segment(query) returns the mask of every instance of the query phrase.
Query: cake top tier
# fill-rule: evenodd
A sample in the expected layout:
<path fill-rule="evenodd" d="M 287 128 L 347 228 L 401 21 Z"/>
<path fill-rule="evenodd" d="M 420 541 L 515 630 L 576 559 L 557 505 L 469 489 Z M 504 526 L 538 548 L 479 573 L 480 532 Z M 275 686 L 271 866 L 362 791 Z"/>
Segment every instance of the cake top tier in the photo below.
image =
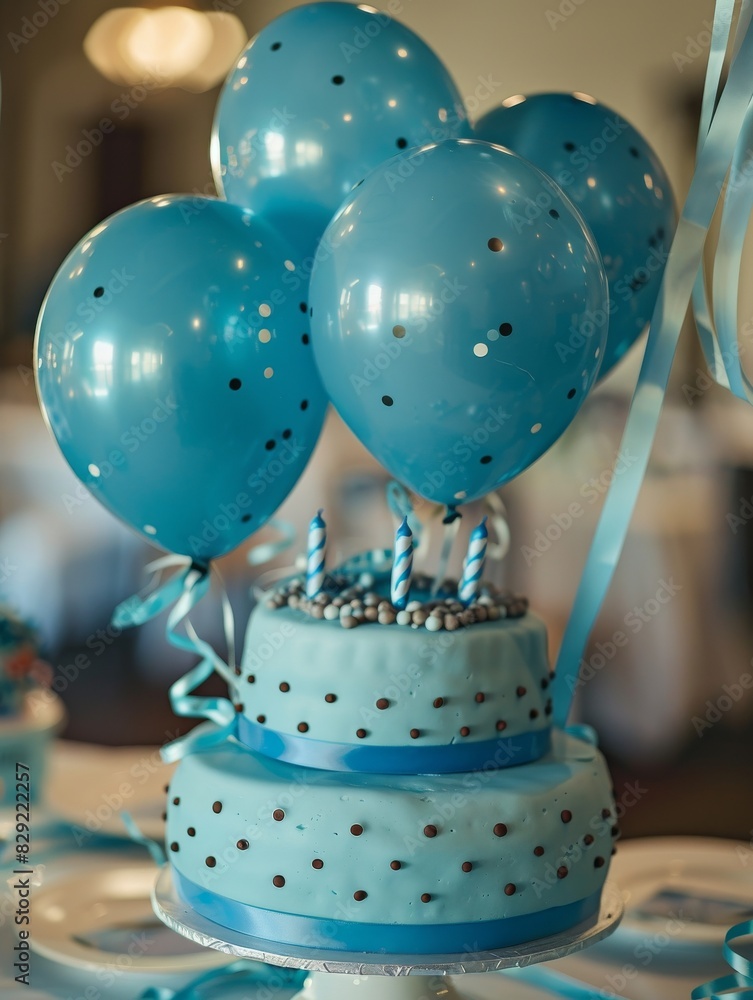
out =
<path fill-rule="evenodd" d="M 427 578 L 414 577 L 411 602 L 400 612 L 384 594 L 385 578 L 369 573 L 356 578 L 328 577 L 316 597 L 306 598 L 303 580 L 291 580 L 265 596 L 250 618 L 236 691 L 239 739 L 248 746 L 270 756 L 316 768 L 387 773 L 446 773 L 522 764 L 539 757 L 549 749 L 551 703 L 546 631 L 542 621 L 526 611 L 526 600 L 503 593 L 491 584 L 481 585 L 477 599 L 465 607 L 457 600 L 452 580 L 431 596 Z"/>

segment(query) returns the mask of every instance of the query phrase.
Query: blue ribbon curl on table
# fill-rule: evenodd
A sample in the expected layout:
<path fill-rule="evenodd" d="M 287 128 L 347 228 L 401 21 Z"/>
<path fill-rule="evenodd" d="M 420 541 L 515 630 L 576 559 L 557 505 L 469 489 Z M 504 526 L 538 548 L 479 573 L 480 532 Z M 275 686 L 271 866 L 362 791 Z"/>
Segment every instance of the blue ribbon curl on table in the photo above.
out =
<path fill-rule="evenodd" d="M 734 972 L 706 983 L 694 989 L 691 994 L 691 1000 L 740 1000 L 753 997 L 753 959 L 745 958 L 737 949 L 740 940 L 753 935 L 753 920 L 746 920 L 730 928 L 726 933 L 722 950 L 725 959 Z"/>
<path fill-rule="evenodd" d="M 620 448 L 636 456 L 636 461 L 615 477 L 607 494 L 558 656 L 554 686 L 555 723 L 563 727 L 569 715 L 582 659 L 591 632 L 611 582 L 647 468 L 680 332 L 692 296 L 701 343 L 713 377 L 740 398 L 753 403 L 753 387 L 742 369 L 737 338 L 737 293 L 742 247 L 753 202 L 753 185 L 739 181 L 746 173 L 753 141 L 753 3 L 742 2 L 733 36 L 734 0 L 717 0 L 710 57 L 704 96 L 696 168 L 667 261 L 649 332 L 646 350 Z M 719 200 L 723 196 L 722 224 L 713 272 L 713 316 L 709 309 L 702 267 L 706 240 Z M 725 57 L 731 38 L 733 54 L 726 85 L 716 100 Z"/>
<path fill-rule="evenodd" d="M 306 973 L 302 970 L 271 967 L 262 963 L 240 960 L 231 963 L 224 967 L 209 971 L 177 991 L 166 987 L 152 987 L 140 994 L 139 1000 L 201 1000 L 214 994 L 212 987 L 231 987 L 235 996 L 238 989 L 245 987 L 289 988 L 301 985 Z M 210 987 L 209 993 L 205 992 L 204 987 Z"/>

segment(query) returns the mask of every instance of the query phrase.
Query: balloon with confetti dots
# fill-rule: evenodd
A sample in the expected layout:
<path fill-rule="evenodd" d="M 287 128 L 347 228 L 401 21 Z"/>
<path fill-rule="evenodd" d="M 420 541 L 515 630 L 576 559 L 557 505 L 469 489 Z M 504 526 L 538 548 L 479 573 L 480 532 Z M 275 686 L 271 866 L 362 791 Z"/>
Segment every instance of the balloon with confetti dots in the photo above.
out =
<path fill-rule="evenodd" d="M 660 161 L 643 136 L 623 117 L 584 93 L 548 93 L 512 98 L 476 122 L 476 137 L 505 146 L 526 158 L 553 177 L 578 208 L 591 229 L 601 251 L 610 288 L 609 332 L 599 377 L 606 375 L 637 339 L 652 316 L 676 220 L 670 181 Z"/>
<path fill-rule="evenodd" d="M 153 543 L 202 562 L 231 550 L 267 521 L 295 485 L 318 439 L 326 404 L 310 345 L 308 303 L 286 292 L 283 279 L 295 266 L 291 251 L 272 229 L 243 209 L 217 199 L 172 195 L 147 200 L 122 210 L 92 230 L 67 257 L 51 284 L 40 314 L 35 347 L 38 391 L 48 424 L 70 466 L 89 492 Z"/>
<path fill-rule="evenodd" d="M 331 400 L 355 434 L 394 476 L 423 496 L 453 507 L 496 489 L 536 460 L 566 429 L 595 381 L 607 332 L 600 318 L 608 308 L 607 285 L 599 252 L 580 215 L 551 179 L 521 157 L 484 142 L 452 139 L 407 153 L 375 169 L 346 201 L 324 235 L 331 252 L 318 258 L 311 281 L 312 330 L 316 360 Z M 582 332 L 576 349 L 570 347 L 572 330 Z M 533 211 L 546 200 L 545 212 Z"/>
<path fill-rule="evenodd" d="M 419 36 L 386 13 L 362 4 L 327 2 L 300 5 L 273 20 L 250 42 L 227 79 L 219 101 L 214 122 L 211 155 L 216 185 L 228 200 L 253 209 L 273 222 L 294 244 L 312 254 L 325 227 L 349 191 L 371 169 L 400 151 L 426 142 L 472 134 L 461 96 L 440 59 Z"/>

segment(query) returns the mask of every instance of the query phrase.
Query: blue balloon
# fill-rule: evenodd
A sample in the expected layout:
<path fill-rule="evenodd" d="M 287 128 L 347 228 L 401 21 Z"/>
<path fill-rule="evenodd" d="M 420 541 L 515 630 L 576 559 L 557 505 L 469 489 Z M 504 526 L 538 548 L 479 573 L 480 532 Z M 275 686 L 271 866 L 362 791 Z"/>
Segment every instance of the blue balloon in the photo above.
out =
<path fill-rule="evenodd" d="M 40 315 L 35 346 L 38 391 L 48 424 L 72 470 L 94 496 L 153 543 L 203 562 L 228 552 L 268 520 L 298 480 L 318 438 L 327 404 L 310 346 L 308 304 L 286 292 L 283 279 L 294 265 L 288 248 L 270 228 L 247 211 L 216 199 L 172 195 L 143 201 L 117 213 L 90 232 L 67 257 L 51 284 Z"/>
<path fill-rule="evenodd" d="M 391 473 L 421 495 L 451 506 L 478 498 L 502 485 L 539 457 L 564 432 L 595 381 L 607 329 L 596 325 L 571 348 L 572 330 L 580 330 L 589 315 L 608 308 L 608 291 L 599 252 L 581 217 L 551 179 L 517 155 L 481 141 L 451 140 L 406 153 L 376 169 L 347 200 L 323 237 L 329 252 L 318 255 L 311 282 L 312 328 L 316 360 L 330 398 L 350 428 Z M 525 217 L 526 206 L 547 197 L 548 209 L 531 220 Z"/>
<path fill-rule="evenodd" d="M 372 169 L 401 149 L 436 140 L 472 134 L 460 94 L 439 58 L 417 35 L 384 12 L 352 3 L 328 2 L 299 6 L 275 19 L 251 41 L 225 83 L 215 116 L 211 152 L 216 187 L 227 199 L 262 214 L 295 244 L 313 256 L 319 238 L 347 193 Z"/>
<path fill-rule="evenodd" d="M 618 114 L 582 93 L 548 93 L 513 99 L 479 119 L 474 130 L 478 138 L 510 148 L 553 177 L 584 216 L 601 251 L 610 288 L 609 333 L 600 375 L 604 376 L 618 362 L 642 332 L 652 315 L 676 221 L 670 181 L 656 154 L 639 132 Z"/>

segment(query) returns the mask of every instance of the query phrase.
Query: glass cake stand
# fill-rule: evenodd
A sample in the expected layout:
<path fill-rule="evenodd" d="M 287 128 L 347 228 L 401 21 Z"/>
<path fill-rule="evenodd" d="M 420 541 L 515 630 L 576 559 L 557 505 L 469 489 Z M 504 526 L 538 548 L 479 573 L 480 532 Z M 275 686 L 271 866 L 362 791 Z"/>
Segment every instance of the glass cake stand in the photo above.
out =
<path fill-rule="evenodd" d="M 289 968 L 302 969 L 312 973 L 294 1000 L 352 1000 L 355 989 L 359 1000 L 382 1000 L 386 991 L 390 1000 L 461 1000 L 463 994 L 456 984 L 437 977 L 520 968 L 569 956 L 599 942 L 616 929 L 623 915 L 623 901 L 619 890 L 611 883 L 605 884 L 599 913 L 592 918 L 560 934 L 501 950 L 431 956 L 396 955 L 377 953 L 369 954 L 329 951 L 323 954 L 321 950 L 285 945 L 277 945 L 230 930 L 202 917 L 180 899 L 173 886 L 170 867 L 162 868 L 152 893 L 152 902 L 155 913 L 167 926 L 198 944 L 218 950 L 238 959 L 253 960 Z M 389 986 L 383 977 L 392 977 Z"/>

